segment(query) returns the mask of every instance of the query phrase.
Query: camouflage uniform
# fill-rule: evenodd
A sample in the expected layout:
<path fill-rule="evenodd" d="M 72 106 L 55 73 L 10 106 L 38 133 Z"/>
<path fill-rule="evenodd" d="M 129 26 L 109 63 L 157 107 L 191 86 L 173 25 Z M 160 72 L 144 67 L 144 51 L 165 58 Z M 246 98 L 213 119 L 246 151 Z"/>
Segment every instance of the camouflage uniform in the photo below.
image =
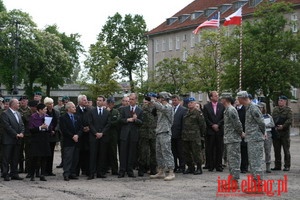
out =
<path fill-rule="evenodd" d="M 23 163 L 25 159 L 25 162 L 25 172 L 29 172 L 30 166 L 30 157 L 29 147 L 28 142 L 29 144 L 29 138 L 28 138 L 30 133 L 29 132 L 28 126 L 29 124 L 29 120 L 32 113 L 29 107 L 25 107 L 25 108 L 20 107 L 18 111 L 20 112 L 24 125 L 25 128 L 24 137 L 21 141 L 20 152 L 19 159 L 19 163 L 20 171 L 23 171 Z M 24 157 L 24 151 L 25 153 L 25 158 Z"/>
<path fill-rule="evenodd" d="M 275 168 L 281 168 L 281 146 L 283 147 L 284 155 L 284 167 L 286 168 L 290 168 L 291 163 L 290 146 L 290 127 L 292 123 L 292 112 L 291 108 L 287 106 L 281 107 L 276 106 L 273 111 L 272 116 L 274 120 L 275 126 L 279 125 L 283 125 L 283 130 L 277 130 L 278 134 L 278 138 L 273 138 L 273 143 L 275 155 Z"/>
<path fill-rule="evenodd" d="M 225 108 L 224 115 L 224 144 L 226 144 L 227 152 L 227 156 L 229 168 L 230 175 L 232 175 L 234 180 L 238 180 L 240 177 L 240 171 L 241 155 L 241 151 L 240 147 L 241 137 L 243 130 L 242 123 L 240 122 L 237 110 L 234 107 L 230 105 L 229 107 Z"/>
<path fill-rule="evenodd" d="M 266 165 L 271 163 L 271 153 L 272 141 L 272 137 L 271 128 L 273 128 L 275 126 L 272 116 L 271 116 L 267 114 L 263 115 L 264 117 L 264 119 L 268 119 L 269 117 L 270 121 L 270 122 L 264 125 L 266 125 L 266 131 L 267 137 L 264 141 L 265 160 Z"/>
<path fill-rule="evenodd" d="M 192 109 L 194 110 L 189 110 L 183 118 L 183 129 L 182 133 L 183 147 L 183 151 L 185 160 L 188 167 L 189 172 L 193 172 L 195 169 L 195 164 L 197 165 L 197 169 L 199 169 L 200 170 L 202 163 L 201 153 L 202 149 L 201 140 L 203 140 L 205 136 L 206 130 L 206 123 L 203 116 L 202 112 L 196 109 Z"/>
<path fill-rule="evenodd" d="M 139 157 L 138 161 L 139 163 L 139 174 L 143 174 L 150 165 L 151 173 L 152 174 L 156 174 L 156 169 L 157 165 L 156 158 L 156 143 L 155 132 L 156 124 L 157 120 L 153 113 L 154 109 L 155 110 L 154 106 L 148 105 L 150 104 L 146 104 L 142 106 L 143 112 L 143 123 L 139 130 L 139 141 L 138 145 L 139 151 Z"/>
<path fill-rule="evenodd" d="M 114 108 L 109 111 L 110 112 L 111 120 L 111 125 L 108 132 L 109 140 L 108 148 L 109 148 L 108 152 L 109 156 L 109 165 L 111 168 L 112 174 L 117 174 L 118 172 L 118 161 L 117 157 L 118 153 L 117 154 L 118 138 L 118 128 L 121 116 L 119 111 L 116 109 Z"/>
<path fill-rule="evenodd" d="M 264 140 L 265 126 L 263 117 L 261 112 L 257 106 L 251 103 L 250 105 L 246 106 L 245 132 L 246 136 L 245 137 L 245 141 L 249 143 L 247 143 L 248 158 L 250 167 L 250 171 L 253 176 L 254 179 L 257 179 L 257 176 L 260 176 L 260 179 L 263 179 L 263 171 L 262 169 Z"/>
<path fill-rule="evenodd" d="M 158 120 L 157 118 L 156 137 L 156 158 L 158 167 L 162 169 L 166 168 L 169 169 L 173 170 L 174 168 L 174 160 L 173 155 L 171 149 L 171 128 L 173 121 L 174 116 L 174 112 L 172 107 L 170 104 L 162 105 L 161 103 L 157 102 L 153 102 L 155 107 L 157 110 Z"/>

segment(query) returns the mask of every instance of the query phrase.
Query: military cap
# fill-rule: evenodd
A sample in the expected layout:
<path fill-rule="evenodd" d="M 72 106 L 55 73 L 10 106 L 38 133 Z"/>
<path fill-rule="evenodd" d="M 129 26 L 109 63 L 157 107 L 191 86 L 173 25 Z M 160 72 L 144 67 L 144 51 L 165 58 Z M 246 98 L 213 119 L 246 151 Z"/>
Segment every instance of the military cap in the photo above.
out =
<path fill-rule="evenodd" d="M 248 95 L 247 91 L 241 91 L 237 93 L 237 97 L 242 98 L 249 98 L 249 93 Z"/>
<path fill-rule="evenodd" d="M 110 103 L 115 103 L 115 99 L 112 97 L 107 98 L 107 101 L 105 101 L 109 104 Z"/>
<path fill-rule="evenodd" d="M 231 99 L 232 97 L 231 93 L 222 93 L 220 97 L 222 99 Z"/>
<path fill-rule="evenodd" d="M 12 99 L 10 98 L 4 98 L 5 103 L 6 102 L 8 102 Z"/>
<path fill-rule="evenodd" d="M 30 101 L 28 103 L 29 108 L 30 107 L 36 107 L 37 106 L 39 102 L 34 100 Z"/>
<path fill-rule="evenodd" d="M 193 97 L 188 97 L 190 98 L 187 98 L 186 102 L 188 103 L 196 101 L 197 100 Z"/>
<path fill-rule="evenodd" d="M 42 92 L 38 91 L 37 91 L 33 93 L 35 94 L 33 95 L 41 95 L 42 97 Z"/>
<path fill-rule="evenodd" d="M 62 101 L 62 97 L 58 97 L 58 101 Z"/>
<path fill-rule="evenodd" d="M 280 97 L 279 95 L 279 100 L 288 100 L 288 98 L 286 96 L 282 95 Z"/>
<path fill-rule="evenodd" d="M 23 100 L 27 100 L 29 98 L 26 96 L 21 96 L 19 99 L 19 101 Z"/>
<path fill-rule="evenodd" d="M 157 97 L 157 94 L 153 92 L 149 92 L 149 94 L 148 92 L 146 96 L 151 97 Z"/>
<path fill-rule="evenodd" d="M 71 99 L 67 96 L 63 96 L 62 99 L 62 101 L 70 100 Z"/>

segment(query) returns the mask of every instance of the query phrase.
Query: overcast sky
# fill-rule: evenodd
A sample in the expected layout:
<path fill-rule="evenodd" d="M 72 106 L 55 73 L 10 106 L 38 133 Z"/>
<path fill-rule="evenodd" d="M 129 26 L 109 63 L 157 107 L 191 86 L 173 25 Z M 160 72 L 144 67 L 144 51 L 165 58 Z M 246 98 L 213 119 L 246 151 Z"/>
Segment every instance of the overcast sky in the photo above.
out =
<path fill-rule="evenodd" d="M 74 33 L 79 33 L 81 36 L 81 42 L 87 51 L 90 44 L 95 43 L 96 37 L 107 20 L 108 16 L 112 16 L 117 12 L 121 13 L 123 17 L 126 14 L 138 14 L 143 15 L 147 24 L 148 30 L 150 30 L 161 24 L 166 18 L 170 17 L 194 0 L 3 0 L 4 4 L 8 10 L 19 9 L 30 14 L 39 28 L 43 28 L 47 25 L 57 24 L 60 32 L 66 32 L 67 34 Z"/>

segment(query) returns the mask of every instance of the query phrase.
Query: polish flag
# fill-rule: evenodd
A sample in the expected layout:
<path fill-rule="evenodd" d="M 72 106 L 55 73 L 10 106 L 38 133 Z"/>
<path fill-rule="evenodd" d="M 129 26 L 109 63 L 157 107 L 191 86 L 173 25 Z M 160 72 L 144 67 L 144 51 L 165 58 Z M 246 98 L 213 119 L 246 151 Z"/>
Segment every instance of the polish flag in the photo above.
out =
<path fill-rule="evenodd" d="M 242 8 L 241 6 L 238 10 L 229 16 L 225 18 L 225 21 L 223 25 L 225 26 L 232 25 L 241 25 L 242 17 Z"/>

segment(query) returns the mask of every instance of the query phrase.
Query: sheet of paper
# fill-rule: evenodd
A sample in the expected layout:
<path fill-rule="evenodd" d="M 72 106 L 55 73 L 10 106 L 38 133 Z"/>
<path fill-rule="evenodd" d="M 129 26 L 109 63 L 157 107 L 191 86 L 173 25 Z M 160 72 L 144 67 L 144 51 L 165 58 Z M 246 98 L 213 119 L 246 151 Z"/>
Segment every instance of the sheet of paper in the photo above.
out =
<path fill-rule="evenodd" d="M 45 119 L 44 123 L 48 126 L 49 126 L 52 120 L 52 117 L 45 117 Z"/>
<path fill-rule="evenodd" d="M 271 122 L 270 118 L 264 118 L 264 122 L 266 125 L 270 123 Z"/>

